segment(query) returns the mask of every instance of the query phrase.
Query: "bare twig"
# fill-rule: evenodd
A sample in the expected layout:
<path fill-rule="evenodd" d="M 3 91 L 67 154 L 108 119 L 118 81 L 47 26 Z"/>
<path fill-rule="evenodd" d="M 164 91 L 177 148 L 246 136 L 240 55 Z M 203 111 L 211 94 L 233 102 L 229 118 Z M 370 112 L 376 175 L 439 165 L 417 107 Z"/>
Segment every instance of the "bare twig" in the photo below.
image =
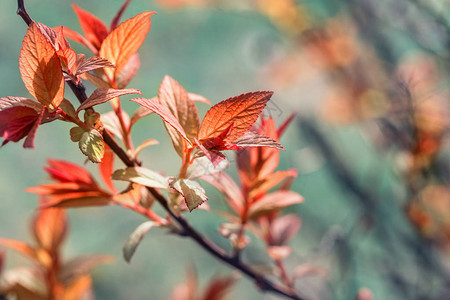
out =
<path fill-rule="evenodd" d="M 176 215 L 169 207 L 167 199 L 154 188 L 147 187 L 148 191 L 155 197 L 160 204 L 182 228 L 182 234 L 192 239 L 207 252 L 221 261 L 239 270 L 253 280 L 261 290 L 281 295 L 294 300 L 304 300 L 305 298 L 291 291 L 290 287 L 285 287 L 266 278 L 265 276 L 254 271 L 248 266 L 240 261 L 226 254 L 224 250 L 202 235 L 194 228 L 190 224 L 182 215 Z M 103 135 L 104 141 L 122 161 L 127 167 L 139 166 L 140 163 L 130 158 L 126 152 L 121 148 L 107 130 L 104 130 Z M 83 83 L 79 84 L 69 81 L 69 86 L 81 104 L 87 99 Z M 28 14 L 25 8 L 23 0 L 18 0 L 18 9 L 17 13 L 20 15 L 27 25 L 30 25 L 33 21 Z"/>

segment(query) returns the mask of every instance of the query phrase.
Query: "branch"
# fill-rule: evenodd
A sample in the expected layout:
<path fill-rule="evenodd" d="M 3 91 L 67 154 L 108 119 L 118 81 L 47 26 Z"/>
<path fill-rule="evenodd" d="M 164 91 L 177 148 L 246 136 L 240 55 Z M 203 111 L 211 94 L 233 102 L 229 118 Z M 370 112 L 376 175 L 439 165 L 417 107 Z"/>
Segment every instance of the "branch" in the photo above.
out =
<path fill-rule="evenodd" d="M 224 250 L 220 248 L 210 240 L 203 236 L 193 228 L 187 220 L 181 215 L 177 215 L 169 208 L 167 199 L 163 196 L 154 188 L 147 187 L 148 191 L 155 197 L 160 204 L 172 217 L 181 226 L 183 230 L 182 234 L 189 237 L 199 244 L 204 250 L 221 261 L 239 270 L 253 280 L 261 290 L 278 294 L 294 300 L 305 300 L 305 298 L 299 296 L 290 288 L 285 287 L 271 281 L 262 275 L 254 271 L 248 266 L 242 263 L 241 261 L 227 255 Z M 139 166 L 140 162 L 132 159 L 128 155 L 117 143 L 108 131 L 105 129 L 103 133 L 104 142 L 108 145 L 127 167 Z M 75 84 L 72 80 L 67 83 L 81 104 L 87 99 L 83 83 Z M 18 8 L 17 13 L 20 15 L 27 25 L 30 25 L 33 21 L 26 11 L 23 0 L 18 0 Z"/>
<path fill-rule="evenodd" d="M 27 12 L 25 8 L 24 1 L 22 0 L 18 0 L 18 8 L 16 13 L 22 18 L 27 25 L 28 27 L 33 21 Z"/>

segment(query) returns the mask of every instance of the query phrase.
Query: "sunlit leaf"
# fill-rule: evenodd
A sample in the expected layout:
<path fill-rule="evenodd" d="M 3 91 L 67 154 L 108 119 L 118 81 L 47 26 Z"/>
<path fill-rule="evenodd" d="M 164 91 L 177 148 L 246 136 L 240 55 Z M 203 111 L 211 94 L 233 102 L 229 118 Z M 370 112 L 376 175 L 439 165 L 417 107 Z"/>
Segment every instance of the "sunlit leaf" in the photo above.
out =
<path fill-rule="evenodd" d="M 155 223 L 151 221 L 147 221 L 138 226 L 128 238 L 123 247 L 123 255 L 126 262 L 130 263 L 131 259 L 135 252 L 138 246 L 147 232 L 154 226 L 155 226 Z"/>
<path fill-rule="evenodd" d="M 141 167 L 129 167 L 125 169 L 116 170 L 112 175 L 112 179 L 132 182 L 151 187 L 167 189 L 168 187 L 168 179 L 158 173 L 148 169 Z"/>
<path fill-rule="evenodd" d="M 178 192 L 184 197 L 186 204 L 190 211 L 194 210 L 196 208 L 203 203 L 208 200 L 205 190 L 201 186 L 198 182 L 187 179 L 178 179 L 171 182 L 170 186 Z"/>
<path fill-rule="evenodd" d="M 198 138 L 200 141 L 219 136 L 221 133 L 232 125 L 232 129 L 224 140 L 228 142 L 232 142 L 248 131 L 255 122 L 267 103 L 270 99 L 273 93 L 274 92 L 252 92 L 230 98 L 222 101 L 212 107 L 206 114 L 199 129 Z"/>
<path fill-rule="evenodd" d="M 20 54 L 19 62 L 21 77 L 28 91 L 41 103 L 52 108 L 58 108 L 64 97 L 64 85 L 65 83 L 59 59 L 53 46 L 40 31 L 34 22 L 28 29 L 27 34 L 23 41 L 23 47 Z"/>
<path fill-rule="evenodd" d="M 79 147 L 82 153 L 86 155 L 92 162 L 97 163 L 101 162 L 104 154 L 104 144 L 102 136 L 97 130 L 93 129 L 92 130 L 84 132 L 81 137 L 79 143 Z"/>
<path fill-rule="evenodd" d="M 132 55 L 135 54 L 142 44 L 151 26 L 151 17 L 155 12 L 144 12 L 122 23 L 109 34 L 105 39 L 102 44 L 98 55 L 105 58 L 117 67 L 114 69 L 105 69 L 105 72 L 110 79 L 114 79 L 117 74 L 122 70 Z"/>
<path fill-rule="evenodd" d="M 269 147 L 274 148 L 280 150 L 285 150 L 283 146 L 276 141 L 266 136 L 257 133 L 253 131 L 247 131 L 242 136 L 232 142 L 234 144 L 240 147 Z"/>

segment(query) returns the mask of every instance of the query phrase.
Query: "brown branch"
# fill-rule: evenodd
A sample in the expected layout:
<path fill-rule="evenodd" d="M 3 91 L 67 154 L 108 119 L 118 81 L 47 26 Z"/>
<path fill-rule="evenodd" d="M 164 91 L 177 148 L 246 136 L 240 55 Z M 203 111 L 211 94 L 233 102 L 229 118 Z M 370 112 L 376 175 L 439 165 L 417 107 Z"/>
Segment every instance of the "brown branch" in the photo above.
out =
<path fill-rule="evenodd" d="M 256 272 L 239 260 L 227 255 L 224 250 L 202 235 L 193 228 L 187 220 L 181 215 L 176 215 L 169 207 L 167 199 L 163 196 L 154 188 L 147 187 L 148 191 L 155 197 L 160 204 L 182 228 L 182 234 L 189 237 L 199 244 L 203 249 L 221 261 L 239 270 L 253 280 L 261 290 L 278 294 L 294 300 L 304 300 L 306 299 L 296 294 L 291 288 L 282 286 L 269 280 L 263 275 Z M 139 166 L 140 163 L 130 158 L 127 154 L 118 144 L 107 130 L 105 129 L 103 133 L 103 137 L 104 141 L 122 161 L 127 167 Z M 83 83 L 75 84 L 72 80 L 67 83 L 81 104 L 87 99 Z M 18 9 L 17 13 L 20 15 L 28 26 L 33 22 L 26 10 L 24 5 L 23 0 L 18 0 Z"/>

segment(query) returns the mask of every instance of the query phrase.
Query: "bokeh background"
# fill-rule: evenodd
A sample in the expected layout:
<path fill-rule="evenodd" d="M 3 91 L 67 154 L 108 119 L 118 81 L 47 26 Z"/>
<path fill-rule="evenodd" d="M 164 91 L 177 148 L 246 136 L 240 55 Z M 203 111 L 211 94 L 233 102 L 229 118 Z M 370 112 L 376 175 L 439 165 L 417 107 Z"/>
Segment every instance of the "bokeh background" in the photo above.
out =
<path fill-rule="evenodd" d="M 289 209 L 302 217 L 302 229 L 292 243 L 294 252 L 288 265 L 307 263 L 323 268 L 327 272 L 313 272 L 298 279 L 298 288 L 317 299 L 353 299 L 361 287 L 368 287 L 378 299 L 448 299 L 450 295 L 450 180 L 448 127 L 449 123 L 450 3 L 446 0 L 342 0 L 338 1 L 252 0 L 229 1 L 211 0 L 133 0 L 125 14 L 129 18 L 147 9 L 159 12 L 152 19 L 152 28 L 140 52 L 142 64 L 139 73 L 128 87 L 140 89 L 147 98 L 156 95 L 159 84 L 165 74 L 171 75 L 189 91 L 203 95 L 214 103 L 243 92 L 272 89 L 276 93 L 265 113 L 273 116 L 279 123 L 294 112 L 298 115 L 281 141 L 287 150 L 281 154 L 280 170 L 296 167 L 300 173 L 292 188 L 305 197 L 305 203 Z M 105 253 L 117 256 L 116 264 L 99 267 L 93 272 L 96 299 L 166 299 L 175 285 L 185 280 L 185 268 L 194 265 L 203 284 L 214 274 L 227 274 L 231 271 L 204 252 L 192 242 L 155 230 L 150 231 L 140 246 L 130 265 L 121 260 L 122 245 L 134 228 L 143 221 L 141 217 L 117 207 L 70 209 L 71 232 L 65 247 L 66 257 L 82 254 Z M 57 122 L 39 128 L 35 150 L 25 150 L 11 143 L 0 149 L 0 237 L 29 240 L 29 222 L 37 203 L 35 195 L 25 193 L 24 188 L 49 182 L 42 168 L 48 158 L 66 159 L 81 164 L 86 160 L 69 137 L 70 125 Z M 19 75 L 18 58 L 26 26 L 16 14 L 16 0 L 3 0 L 0 15 L 0 95 L 29 96 Z M 80 31 L 79 23 L 69 3 L 74 3 L 98 16 L 108 24 L 121 4 L 122 0 L 28 0 L 26 6 L 33 19 L 52 27 L 60 24 Z M 142 158 L 147 167 L 174 175 L 180 163 L 159 119 L 153 116 L 137 124 L 133 134 L 136 144 L 148 138 L 157 138 L 161 144 L 143 150 Z M 206 235 L 221 245 L 227 246 L 227 241 L 215 234 L 222 220 L 210 212 L 196 211 L 187 217 Z M 231 294 L 231 299 L 279 299 L 258 292 L 252 282 L 242 277 Z M 254 238 L 244 258 L 262 265 L 267 259 Z M 213 211 L 223 209 L 225 205 L 217 191 L 205 184 Z M 26 263 L 20 256 L 7 251 L 7 268 Z M 131 114 L 138 106 L 124 98 L 124 107 Z M 207 105 L 198 104 L 201 116 L 207 111 Z M 77 52 L 89 52 L 72 42 Z M 105 113 L 109 108 L 104 104 L 99 110 Z M 86 166 L 96 172 L 91 164 Z"/>

